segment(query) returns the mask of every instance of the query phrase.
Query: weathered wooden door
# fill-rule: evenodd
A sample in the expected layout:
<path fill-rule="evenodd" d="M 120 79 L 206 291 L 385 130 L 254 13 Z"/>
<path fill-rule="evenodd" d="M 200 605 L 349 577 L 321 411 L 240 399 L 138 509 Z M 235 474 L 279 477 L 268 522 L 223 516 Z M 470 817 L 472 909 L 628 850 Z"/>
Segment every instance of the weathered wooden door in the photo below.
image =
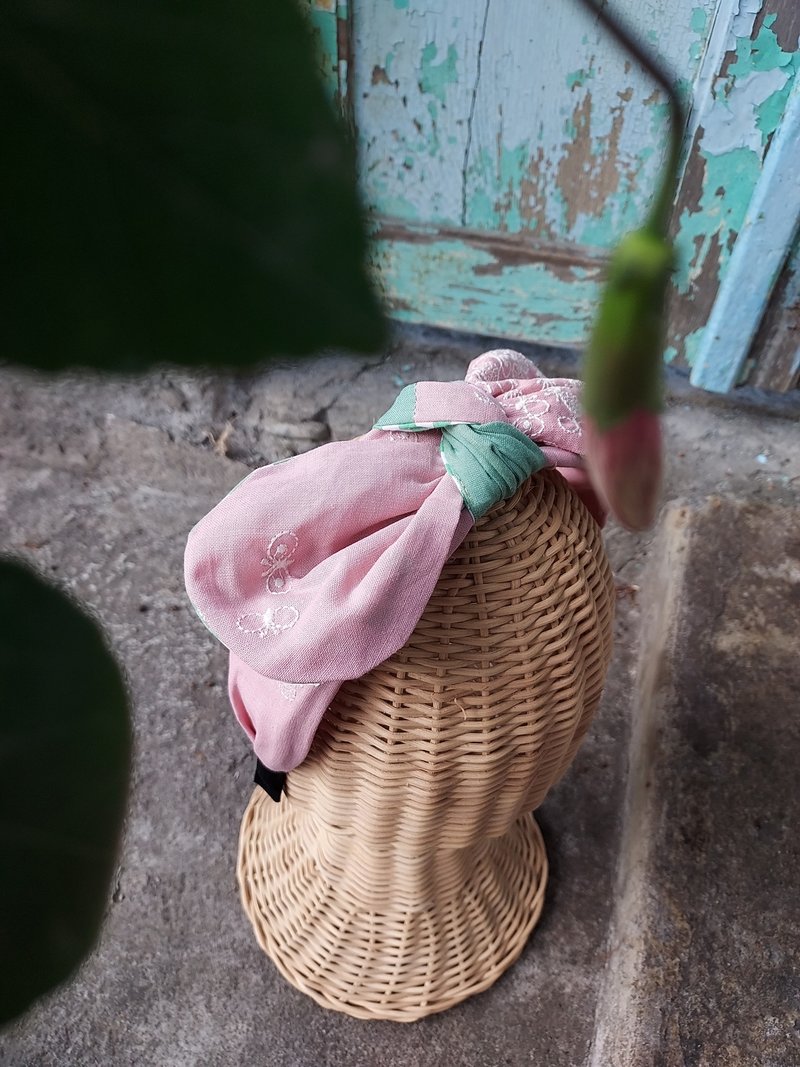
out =
<path fill-rule="evenodd" d="M 644 217 L 665 147 L 666 108 L 662 96 L 575 0 L 351 0 L 349 12 L 341 0 L 311 0 L 318 21 L 325 21 L 333 86 L 348 99 L 359 142 L 362 184 L 375 221 L 375 262 L 391 311 L 398 319 L 508 337 L 576 346 L 584 340 L 609 250 L 620 235 Z M 784 0 L 615 0 L 615 8 L 671 65 L 689 109 L 685 166 L 675 219 L 678 256 L 667 360 L 691 366 L 700 352 L 704 368 L 710 355 L 702 334 L 800 65 L 800 2 Z M 793 300 L 791 276 L 783 288 Z"/>

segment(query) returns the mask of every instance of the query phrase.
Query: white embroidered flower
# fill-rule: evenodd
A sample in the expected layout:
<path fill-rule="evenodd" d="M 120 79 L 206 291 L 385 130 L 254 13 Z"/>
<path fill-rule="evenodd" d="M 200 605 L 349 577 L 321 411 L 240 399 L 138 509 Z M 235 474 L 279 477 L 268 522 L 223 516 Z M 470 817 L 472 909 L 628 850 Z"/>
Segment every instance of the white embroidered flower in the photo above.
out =
<path fill-rule="evenodd" d="M 536 436 L 544 432 L 545 426 L 543 417 L 550 411 L 550 402 L 539 393 L 520 396 L 516 401 L 514 407 L 518 414 L 512 420 L 513 425 L 528 436 Z"/>
<path fill-rule="evenodd" d="M 265 568 L 261 576 L 266 579 L 266 586 L 269 593 L 280 594 L 287 592 L 293 578 L 289 572 L 289 566 L 293 559 L 299 543 L 297 536 L 291 532 L 286 531 L 276 535 L 270 540 L 265 558 L 260 561 Z"/>
<path fill-rule="evenodd" d="M 578 420 L 582 413 L 582 407 L 580 397 L 575 389 L 565 388 L 559 391 L 559 397 L 564 406 L 566 406 L 575 419 Z"/>
<path fill-rule="evenodd" d="M 511 350 L 501 349 L 484 354 L 473 361 L 466 379 L 469 383 L 500 381 L 505 379 L 522 378 L 528 379 L 539 375 L 538 368 L 520 353 Z"/>
<path fill-rule="evenodd" d="M 241 615 L 236 620 L 237 629 L 244 633 L 254 634 L 263 639 L 268 636 L 274 636 L 293 627 L 299 618 L 299 610 L 292 605 L 282 605 L 274 608 L 269 607 L 262 613 L 254 612 Z M 259 622 L 257 626 L 244 624 L 250 620 Z"/>
<path fill-rule="evenodd" d="M 565 432 L 578 434 L 582 431 L 580 425 L 576 418 L 572 415 L 560 415 L 557 420 L 560 428 Z"/>
<path fill-rule="evenodd" d="M 280 682 L 279 689 L 284 699 L 292 701 L 296 700 L 299 694 L 303 689 L 310 688 L 317 688 L 322 683 L 302 683 Z"/>

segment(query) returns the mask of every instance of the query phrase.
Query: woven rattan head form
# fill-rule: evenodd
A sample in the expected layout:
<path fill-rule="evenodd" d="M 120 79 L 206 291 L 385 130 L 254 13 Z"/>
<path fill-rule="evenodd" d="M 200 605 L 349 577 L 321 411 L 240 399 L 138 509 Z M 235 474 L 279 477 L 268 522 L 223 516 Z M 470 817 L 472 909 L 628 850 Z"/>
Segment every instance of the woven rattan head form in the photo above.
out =
<path fill-rule="evenodd" d="M 352 890 L 377 899 L 386 876 L 372 860 L 392 842 L 415 853 L 463 848 L 485 838 L 503 835 L 521 813 L 534 809 L 570 763 L 599 701 L 611 650 L 612 580 L 597 524 L 558 473 L 542 471 L 480 521 L 446 565 L 427 608 L 407 645 L 364 678 L 344 684 L 323 722 L 308 758 L 288 779 L 291 805 L 311 816 L 319 837 L 314 856 L 323 870 L 360 872 Z"/>
<path fill-rule="evenodd" d="M 610 655 L 613 588 L 597 525 L 560 474 L 537 473 L 512 498 L 485 515 L 448 562 L 424 613 L 406 646 L 364 678 L 344 685 L 324 718 L 308 757 L 289 777 L 289 793 L 278 806 L 256 790 L 242 823 L 238 872 L 243 904 L 259 941 L 288 980 L 326 1006 L 360 1017 L 410 1021 L 449 1007 L 491 985 L 519 954 L 541 913 L 548 870 L 543 840 L 530 813 L 569 764 L 597 705 Z"/>

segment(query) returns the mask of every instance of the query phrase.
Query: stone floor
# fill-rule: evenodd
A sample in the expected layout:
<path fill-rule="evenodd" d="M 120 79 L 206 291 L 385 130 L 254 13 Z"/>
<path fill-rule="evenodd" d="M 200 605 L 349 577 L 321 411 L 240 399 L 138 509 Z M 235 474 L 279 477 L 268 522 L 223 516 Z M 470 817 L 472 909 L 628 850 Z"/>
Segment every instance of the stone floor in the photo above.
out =
<path fill-rule="evenodd" d="M 135 702 L 136 760 L 126 837 L 100 945 L 77 977 L 0 1038 L 2 1067 L 239 1067 L 394 1067 L 536 1065 L 543 1067 L 790 1067 L 800 1064 L 798 845 L 800 730 L 796 693 L 800 690 L 800 459 L 797 406 L 746 394 L 735 404 L 696 394 L 675 379 L 666 418 L 668 468 L 661 519 L 652 534 L 636 537 L 610 525 L 605 536 L 617 580 L 616 654 L 601 710 L 573 767 L 538 812 L 552 864 L 545 913 L 521 959 L 491 990 L 452 1010 L 413 1025 L 360 1021 L 325 1011 L 285 983 L 256 945 L 238 905 L 234 875 L 238 822 L 252 788 L 250 748 L 226 707 L 223 656 L 186 604 L 180 567 L 186 532 L 250 468 L 365 430 L 407 381 L 459 378 L 481 343 L 422 331 L 399 335 L 385 359 L 333 356 L 240 379 L 164 371 L 130 381 L 75 377 L 45 380 L 5 369 L 0 397 L 0 536 L 4 545 L 71 589 L 100 618 L 127 673 Z M 540 350 L 537 359 L 550 373 L 575 370 L 563 355 Z"/>

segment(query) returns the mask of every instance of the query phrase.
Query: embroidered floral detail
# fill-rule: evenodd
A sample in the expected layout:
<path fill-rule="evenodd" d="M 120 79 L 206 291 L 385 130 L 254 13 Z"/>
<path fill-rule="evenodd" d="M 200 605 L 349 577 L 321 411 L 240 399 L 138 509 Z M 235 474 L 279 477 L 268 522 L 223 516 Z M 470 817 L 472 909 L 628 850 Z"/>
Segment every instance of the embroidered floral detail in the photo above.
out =
<path fill-rule="evenodd" d="M 282 696 L 287 700 L 294 701 L 302 689 L 309 688 L 317 688 L 322 683 L 299 683 L 281 682 L 279 688 Z"/>
<path fill-rule="evenodd" d="M 581 421 L 582 411 L 580 399 L 576 391 L 564 389 L 560 391 L 559 398 L 562 404 L 568 411 L 570 415 L 559 415 L 558 420 L 559 427 L 565 432 L 577 434 L 581 434 Z"/>
<path fill-rule="evenodd" d="M 268 608 L 262 613 L 255 612 L 243 614 L 237 618 L 236 623 L 237 629 L 244 633 L 256 634 L 260 639 L 271 635 L 274 636 L 293 627 L 299 618 L 299 612 L 297 608 L 291 605 L 282 605 L 274 608 Z M 258 620 L 261 625 L 255 626 L 243 625 L 246 620 Z"/>
<path fill-rule="evenodd" d="M 545 428 L 543 417 L 550 409 L 550 402 L 539 394 L 521 396 L 516 402 L 514 407 L 520 414 L 512 420 L 514 426 L 529 436 L 541 435 Z"/>
<path fill-rule="evenodd" d="M 567 416 L 561 414 L 558 418 L 558 425 L 565 433 L 581 433 L 581 428 L 579 423 L 575 417 L 571 415 Z"/>
<path fill-rule="evenodd" d="M 394 430 L 389 431 L 389 440 L 407 440 L 412 438 L 416 438 L 420 435 L 411 432 Z"/>
<path fill-rule="evenodd" d="M 296 534 L 289 532 L 283 532 L 276 535 L 270 540 L 265 558 L 260 561 L 265 568 L 261 576 L 266 579 L 266 587 L 269 592 L 275 594 L 281 594 L 286 592 L 291 584 L 292 578 L 288 568 L 293 559 L 299 543 Z"/>
<path fill-rule="evenodd" d="M 562 402 L 568 409 L 575 419 L 578 420 L 582 413 L 582 409 L 580 397 L 574 389 L 564 389 L 560 391 L 560 397 Z"/>
<path fill-rule="evenodd" d="M 539 371 L 527 358 L 520 353 L 510 350 L 500 349 L 477 357 L 471 364 L 466 380 L 473 384 L 480 382 L 495 382 L 505 379 L 538 377 Z"/>

